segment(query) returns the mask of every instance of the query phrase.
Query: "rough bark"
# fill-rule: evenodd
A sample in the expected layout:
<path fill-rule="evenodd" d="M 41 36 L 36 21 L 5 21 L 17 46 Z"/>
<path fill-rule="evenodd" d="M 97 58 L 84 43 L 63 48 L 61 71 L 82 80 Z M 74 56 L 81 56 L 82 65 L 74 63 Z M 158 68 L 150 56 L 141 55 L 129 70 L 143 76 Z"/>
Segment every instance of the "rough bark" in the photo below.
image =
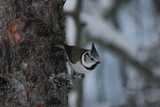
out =
<path fill-rule="evenodd" d="M 64 0 L 0 0 L 0 107 L 62 107 L 66 107 L 68 100 L 67 96 L 69 88 L 67 86 L 70 81 L 63 79 L 54 76 L 66 71 L 66 62 L 65 57 L 63 51 L 56 51 L 52 50 L 52 44 L 57 43 L 63 43 L 65 39 L 64 35 L 65 35 L 63 23 L 64 19 L 63 10 Z"/>

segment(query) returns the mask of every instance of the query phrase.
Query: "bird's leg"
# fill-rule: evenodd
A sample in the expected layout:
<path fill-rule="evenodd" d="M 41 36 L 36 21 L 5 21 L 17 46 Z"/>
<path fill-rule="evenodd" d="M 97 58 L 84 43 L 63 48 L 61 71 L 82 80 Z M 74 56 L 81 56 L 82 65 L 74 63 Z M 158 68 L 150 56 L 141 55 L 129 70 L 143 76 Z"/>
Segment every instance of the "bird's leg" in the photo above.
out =
<path fill-rule="evenodd" d="M 86 76 L 83 74 L 78 73 L 73 70 L 72 71 L 72 75 L 73 79 L 82 79 Z"/>

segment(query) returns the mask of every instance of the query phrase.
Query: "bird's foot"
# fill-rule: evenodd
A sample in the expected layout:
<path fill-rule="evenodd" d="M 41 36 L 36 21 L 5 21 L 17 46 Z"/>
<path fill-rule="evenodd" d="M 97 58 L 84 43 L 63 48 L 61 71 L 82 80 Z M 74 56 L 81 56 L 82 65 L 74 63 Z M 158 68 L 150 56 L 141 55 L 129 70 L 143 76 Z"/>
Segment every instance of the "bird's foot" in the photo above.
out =
<path fill-rule="evenodd" d="M 83 74 L 78 73 L 74 71 L 72 76 L 74 80 L 75 79 L 84 79 L 85 75 Z"/>

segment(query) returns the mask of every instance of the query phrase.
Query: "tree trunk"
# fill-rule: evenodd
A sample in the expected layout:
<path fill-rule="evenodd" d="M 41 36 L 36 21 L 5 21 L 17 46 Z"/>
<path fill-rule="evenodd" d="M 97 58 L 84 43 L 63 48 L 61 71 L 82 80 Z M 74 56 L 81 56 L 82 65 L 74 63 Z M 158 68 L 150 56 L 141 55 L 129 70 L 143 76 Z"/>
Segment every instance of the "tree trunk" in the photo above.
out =
<path fill-rule="evenodd" d="M 63 23 L 64 19 L 63 10 L 64 0 L 0 0 L 0 107 L 66 107 L 68 104 L 68 97 L 67 96 L 69 88 L 67 86 L 69 81 L 65 79 L 61 79 L 55 76 L 61 73 L 66 72 L 66 62 L 65 58 L 64 51 L 55 51 L 51 48 L 53 44 L 58 43 L 64 43 L 65 37 L 64 27 Z"/>

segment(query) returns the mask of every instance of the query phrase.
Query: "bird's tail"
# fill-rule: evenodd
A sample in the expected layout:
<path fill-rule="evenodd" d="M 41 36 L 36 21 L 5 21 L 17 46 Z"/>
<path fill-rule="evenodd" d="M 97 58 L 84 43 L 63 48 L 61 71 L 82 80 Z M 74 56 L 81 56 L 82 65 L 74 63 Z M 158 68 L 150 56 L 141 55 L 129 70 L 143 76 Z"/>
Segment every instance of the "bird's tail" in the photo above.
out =
<path fill-rule="evenodd" d="M 64 50 L 64 45 L 60 44 L 55 44 L 51 47 L 54 48 L 59 48 Z"/>

